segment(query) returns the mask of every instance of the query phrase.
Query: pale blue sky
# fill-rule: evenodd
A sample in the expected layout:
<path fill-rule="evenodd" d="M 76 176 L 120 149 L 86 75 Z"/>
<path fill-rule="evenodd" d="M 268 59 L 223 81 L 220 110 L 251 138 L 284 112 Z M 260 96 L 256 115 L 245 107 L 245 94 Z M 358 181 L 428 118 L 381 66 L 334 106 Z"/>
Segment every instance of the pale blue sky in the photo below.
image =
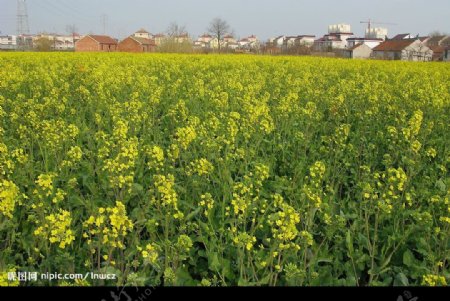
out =
<path fill-rule="evenodd" d="M 408 33 L 425 35 L 435 30 L 450 32 L 450 0 L 276 0 L 75 0 L 27 0 L 30 27 L 32 34 L 43 31 L 64 33 L 67 24 L 75 24 L 80 33 L 103 33 L 102 14 L 107 15 L 106 33 L 119 38 L 123 38 L 142 27 L 153 33 L 163 32 L 172 21 L 185 26 L 191 35 L 196 36 L 206 31 L 209 23 L 214 17 L 220 17 L 228 21 L 238 37 L 254 34 L 263 39 L 278 35 L 314 34 L 318 36 L 326 33 L 328 24 L 343 23 L 350 24 L 354 33 L 359 36 L 363 36 L 365 25 L 358 22 L 370 18 L 376 21 L 396 23 L 396 26 L 388 26 L 390 36 L 399 33 Z M 2 34 L 14 34 L 16 30 L 16 0 L 0 0 L 0 30 Z"/>

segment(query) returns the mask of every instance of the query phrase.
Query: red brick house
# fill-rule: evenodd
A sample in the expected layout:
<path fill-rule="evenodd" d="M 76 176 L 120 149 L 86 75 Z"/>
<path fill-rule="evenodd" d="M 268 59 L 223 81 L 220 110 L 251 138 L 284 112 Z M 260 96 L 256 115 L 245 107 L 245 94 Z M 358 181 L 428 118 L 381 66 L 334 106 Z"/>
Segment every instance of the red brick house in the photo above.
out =
<path fill-rule="evenodd" d="M 109 36 L 101 35 L 88 35 L 76 42 L 75 47 L 75 52 L 113 52 L 117 51 L 118 45 L 117 41 Z"/>
<path fill-rule="evenodd" d="M 143 52 L 154 52 L 156 48 L 156 45 L 154 41 L 146 38 L 131 36 L 130 36 L 122 40 L 118 45 L 118 50 L 122 52 L 132 52 L 136 53 Z"/>

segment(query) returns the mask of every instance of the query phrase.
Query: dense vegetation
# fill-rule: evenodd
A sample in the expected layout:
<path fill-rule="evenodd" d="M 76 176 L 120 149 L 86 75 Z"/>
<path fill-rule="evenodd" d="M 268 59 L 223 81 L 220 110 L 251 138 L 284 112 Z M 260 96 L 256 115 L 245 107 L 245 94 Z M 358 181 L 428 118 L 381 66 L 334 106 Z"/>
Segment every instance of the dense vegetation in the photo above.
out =
<path fill-rule="evenodd" d="M 449 280 L 450 240 L 450 68 L 447 64 L 357 61 L 311 58 L 237 56 L 93 54 L 22 54 L 0 54 L 0 259 L 0 285 L 18 285 L 18 281 L 7 281 L 7 272 L 27 271 L 68 273 L 105 272 L 117 274 L 118 280 L 53 281 L 51 285 L 334 285 L 445 285 Z M 49 285 L 47 281 L 40 280 L 22 285 Z"/>

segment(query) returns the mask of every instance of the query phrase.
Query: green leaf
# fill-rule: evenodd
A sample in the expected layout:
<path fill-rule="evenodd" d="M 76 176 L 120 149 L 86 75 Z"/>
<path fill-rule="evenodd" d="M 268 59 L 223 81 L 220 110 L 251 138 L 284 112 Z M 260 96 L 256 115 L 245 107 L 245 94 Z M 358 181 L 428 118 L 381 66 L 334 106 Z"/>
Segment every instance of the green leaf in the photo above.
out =
<path fill-rule="evenodd" d="M 190 286 L 195 285 L 195 282 L 187 270 L 182 268 L 179 268 L 176 272 L 176 285 L 181 286 Z"/>
<path fill-rule="evenodd" d="M 195 217 L 197 214 L 201 212 L 202 208 L 200 207 L 198 208 L 197 209 L 186 216 L 186 221 L 188 221 Z"/>
<path fill-rule="evenodd" d="M 269 283 L 270 278 L 270 274 L 267 275 L 263 278 L 259 280 L 258 284 L 261 285 L 268 285 Z"/>
<path fill-rule="evenodd" d="M 238 282 L 238 286 L 249 286 L 249 282 L 242 278 L 239 278 Z"/>
<path fill-rule="evenodd" d="M 414 264 L 415 259 L 413 254 L 410 250 L 406 250 L 403 254 L 403 264 L 407 266 L 408 267 L 412 267 Z"/>
<path fill-rule="evenodd" d="M 144 190 L 143 186 L 137 183 L 133 183 L 132 185 L 132 189 L 134 193 L 139 194 L 143 192 Z"/>
<path fill-rule="evenodd" d="M 409 286 L 409 281 L 405 274 L 403 273 L 398 273 L 395 277 L 393 286 Z"/>
<path fill-rule="evenodd" d="M 436 180 L 435 187 L 437 188 L 443 193 L 445 193 L 447 189 L 446 190 L 446 186 L 445 184 L 442 180 L 438 180 L 437 182 Z"/>
<path fill-rule="evenodd" d="M 231 280 L 235 279 L 235 275 L 233 273 L 231 269 L 231 261 L 228 259 L 222 259 L 222 275 L 227 278 Z"/>
<path fill-rule="evenodd" d="M 346 286 L 357 286 L 357 282 L 355 277 L 353 276 L 349 276 L 346 280 Z"/>
<path fill-rule="evenodd" d="M 220 267 L 220 263 L 219 261 L 217 252 L 212 252 L 208 253 L 208 265 L 210 270 L 215 272 L 219 271 Z"/>

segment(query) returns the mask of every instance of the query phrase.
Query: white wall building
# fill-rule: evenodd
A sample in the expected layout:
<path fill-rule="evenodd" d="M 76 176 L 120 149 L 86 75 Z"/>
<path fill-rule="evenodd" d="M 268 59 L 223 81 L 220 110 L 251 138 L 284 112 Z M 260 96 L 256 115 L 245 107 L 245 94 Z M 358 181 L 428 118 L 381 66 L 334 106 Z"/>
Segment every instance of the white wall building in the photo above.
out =
<path fill-rule="evenodd" d="M 315 36 L 316 35 L 298 35 L 296 41 L 296 45 L 307 46 L 311 46 L 314 44 Z"/>
<path fill-rule="evenodd" d="M 372 53 L 372 49 L 368 46 L 365 44 L 359 43 L 361 44 L 356 44 L 356 45 L 347 49 L 343 50 L 343 57 L 353 59 L 367 59 L 371 57 Z"/>
<path fill-rule="evenodd" d="M 379 44 L 383 42 L 383 39 L 378 39 L 360 38 L 348 38 L 347 41 L 347 48 L 352 48 L 357 45 L 360 44 L 364 44 L 371 48 L 372 49 L 379 45 Z"/>
<path fill-rule="evenodd" d="M 351 33 L 351 26 L 347 24 L 335 24 L 333 25 L 329 25 L 328 28 L 328 33 L 331 34 L 346 34 Z"/>
<path fill-rule="evenodd" d="M 136 37 L 141 38 L 152 39 L 153 37 L 153 35 L 144 29 L 142 27 L 141 29 L 134 33 L 133 36 Z"/>
<path fill-rule="evenodd" d="M 0 49 L 15 49 L 17 45 L 17 36 L 15 35 L 6 35 L 4 36 L 0 36 Z"/>
<path fill-rule="evenodd" d="M 367 28 L 365 32 L 365 38 L 368 39 L 380 39 L 385 40 L 388 34 L 388 30 L 385 28 Z"/>
<path fill-rule="evenodd" d="M 51 47 L 52 49 L 57 50 L 71 50 L 75 48 L 75 43 L 83 37 L 76 33 L 72 35 L 63 35 L 55 34 L 41 33 L 34 36 L 33 37 L 33 43 L 34 43 L 39 39 L 43 38 L 47 39 L 52 42 Z"/>
<path fill-rule="evenodd" d="M 393 60 L 414 61 L 431 61 L 433 56 L 433 51 L 428 47 L 424 43 L 418 39 L 400 39 L 396 40 L 389 40 L 385 41 L 373 49 L 373 57 L 379 59 Z"/>
<path fill-rule="evenodd" d="M 330 51 L 334 49 L 347 49 L 347 40 L 354 35 L 351 31 L 351 26 L 347 24 L 336 24 L 334 25 L 328 25 L 328 34 L 319 39 L 314 41 L 314 50 L 319 51 Z"/>

